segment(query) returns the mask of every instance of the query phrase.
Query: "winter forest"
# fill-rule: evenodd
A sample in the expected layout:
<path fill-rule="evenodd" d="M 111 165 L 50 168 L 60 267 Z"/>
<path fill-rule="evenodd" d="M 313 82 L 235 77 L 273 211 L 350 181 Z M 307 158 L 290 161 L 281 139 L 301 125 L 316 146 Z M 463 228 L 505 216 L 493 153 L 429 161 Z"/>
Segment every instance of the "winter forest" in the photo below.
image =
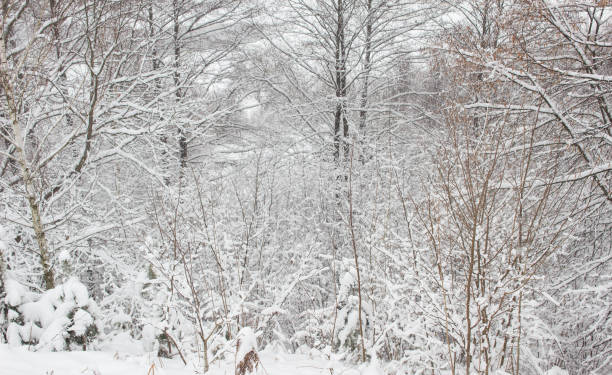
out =
<path fill-rule="evenodd" d="M 257 374 L 607 375 L 612 369 L 612 2 L 601 0 L 2 0 L 0 22 L 0 374 Z M 69 369 L 62 372 L 51 362 L 106 355 L 105 363 L 132 363 L 134 370 Z M 44 369 L 25 371 L 38 362 L 49 362 Z"/>

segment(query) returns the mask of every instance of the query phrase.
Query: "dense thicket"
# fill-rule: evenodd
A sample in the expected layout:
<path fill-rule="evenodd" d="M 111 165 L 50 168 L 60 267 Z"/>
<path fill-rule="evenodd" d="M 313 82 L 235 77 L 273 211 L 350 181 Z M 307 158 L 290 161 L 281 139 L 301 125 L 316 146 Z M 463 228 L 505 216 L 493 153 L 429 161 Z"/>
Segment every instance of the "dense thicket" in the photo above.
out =
<path fill-rule="evenodd" d="M 259 343 L 295 350 L 303 346 L 355 361 L 385 359 L 389 370 L 420 374 L 540 374 L 557 367 L 571 374 L 603 374 L 612 371 L 612 188 L 612 34 L 609 2 L 494 0 L 432 1 L 406 0 L 80 0 L 2 1 L 0 24 L 0 341 L 44 351 L 102 347 L 107 341 L 136 339 L 161 356 L 190 356 L 197 352 L 204 369 L 234 348 L 236 336 L 244 326 L 257 331 Z"/>

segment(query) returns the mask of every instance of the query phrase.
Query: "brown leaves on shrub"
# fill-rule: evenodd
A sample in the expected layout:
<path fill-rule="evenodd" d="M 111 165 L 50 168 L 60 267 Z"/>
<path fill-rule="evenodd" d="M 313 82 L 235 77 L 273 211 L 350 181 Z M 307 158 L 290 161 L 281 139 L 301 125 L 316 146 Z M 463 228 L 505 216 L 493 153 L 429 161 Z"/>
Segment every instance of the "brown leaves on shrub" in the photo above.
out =
<path fill-rule="evenodd" d="M 253 374 L 260 362 L 258 355 L 253 348 L 245 354 L 243 358 L 237 358 L 236 361 L 237 363 L 235 373 L 237 375 Z M 240 338 L 237 342 L 237 353 L 239 350 L 241 341 Z"/>

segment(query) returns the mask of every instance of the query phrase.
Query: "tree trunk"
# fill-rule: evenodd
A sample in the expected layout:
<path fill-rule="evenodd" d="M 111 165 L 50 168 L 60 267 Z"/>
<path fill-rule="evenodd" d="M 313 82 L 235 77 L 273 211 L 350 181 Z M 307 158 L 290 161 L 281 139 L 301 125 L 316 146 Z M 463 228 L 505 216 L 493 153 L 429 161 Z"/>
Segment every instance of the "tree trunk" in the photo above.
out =
<path fill-rule="evenodd" d="M 364 62 L 364 72 L 363 84 L 360 103 L 360 117 L 359 130 L 360 140 L 363 145 L 367 118 L 367 112 L 366 108 L 368 103 L 369 87 L 369 78 L 372 64 L 371 60 L 372 46 L 373 18 L 374 15 L 372 9 L 372 0 L 367 0 L 367 7 L 365 43 Z"/>
<path fill-rule="evenodd" d="M 176 92 L 175 93 L 176 101 L 178 105 L 182 97 L 182 93 L 180 87 L 180 71 L 179 73 L 181 48 L 180 41 L 180 22 L 179 18 L 181 6 L 178 4 L 178 0 L 173 0 L 173 32 L 174 54 L 174 73 L 173 78 Z M 178 131 L 179 156 L 181 171 L 186 166 L 188 153 L 187 144 L 187 140 L 185 130 L 179 126 Z"/>
<path fill-rule="evenodd" d="M 31 214 L 32 224 L 39 250 L 39 260 L 42 268 L 44 285 L 46 289 L 52 289 L 54 286 L 54 274 L 50 264 L 50 257 L 48 245 L 40 214 L 40 209 L 33 177 L 29 167 L 24 149 L 25 143 L 22 131 L 18 118 L 18 109 L 12 84 L 10 81 L 6 49 L 6 41 L 2 35 L 0 35 L 0 81 L 4 91 L 9 119 L 12 127 L 16 152 L 16 157 L 20 166 L 22 178 L 24 184 L 26 196 Z M 3 31 L 5 26 L 4 21 L 6 18 L 3 14 L 1 25 Z"/>
<path fill-rule="evenodd" d="M 337 0 L 337 6 L 336 10 L 337 14 L 335 41 L 335 75 L 336 107 L 334 119 L 334 161 L 340 162 L 341 148 L 344 160 L 347 160 L 349 149 L 347 140 L 349 132 L 348 120 L 346 117 L 345 102 L 347 93 L 346 80 L 346 54 L 345 37 L 344 0 Z"/>

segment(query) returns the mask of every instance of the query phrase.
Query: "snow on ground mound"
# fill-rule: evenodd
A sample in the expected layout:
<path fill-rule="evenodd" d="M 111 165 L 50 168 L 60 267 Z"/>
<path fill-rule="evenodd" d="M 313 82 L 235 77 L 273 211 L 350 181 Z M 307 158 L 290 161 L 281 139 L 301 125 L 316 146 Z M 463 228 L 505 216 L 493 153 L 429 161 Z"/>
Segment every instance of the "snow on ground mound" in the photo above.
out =
<path fill-rule="evenodd" d="M 4 344 L 0 344 L 0 374 L 5 375 L 145 375 L 188 375 L 203 374 L 202 365 L 195 359 L 186 366 L 178 359 L 158 359 L 147 354 L 141 355 L 129 355 L 112 351 L 104 352 L 31 352 L 22 347 L 14 348 Z M 275 349 L 266 349 L 259 352 L 262 365 L 265 369 L 264 373 L 270 375 L 329 375 L 332 368 L 334 374 L 353 375 L 365 374 L 364 369 L 360 370 L 350 366 L 346 366 L 339 362 L 326 359 L 320 352 L 312 351 L 307 354 L 284 354 Z M 213 363 L 207 375 L 233 375 L 235 370 L 234 356 L 230 355 L 226 361 Z"/>
<path fill-rule="evenodd" d="M 194 369 L 183 365 L 180 361 L 172 360 L 164 360 L 160 363 L 159 359 L 149 357 L 145 355 L 130 357 L 122 360 L 118 359 L 118 355 L 111 352 L 96 352 L 92 351 L 82 352 L 34 352 L 28 351 L 24 348 L 14 348 L 7 345 L 0 345 L 0 374 L 5 375 L 128 375 L 182 375 L 195 374 Z M 154 368 L 150 371 L 153 364 Z"/>

